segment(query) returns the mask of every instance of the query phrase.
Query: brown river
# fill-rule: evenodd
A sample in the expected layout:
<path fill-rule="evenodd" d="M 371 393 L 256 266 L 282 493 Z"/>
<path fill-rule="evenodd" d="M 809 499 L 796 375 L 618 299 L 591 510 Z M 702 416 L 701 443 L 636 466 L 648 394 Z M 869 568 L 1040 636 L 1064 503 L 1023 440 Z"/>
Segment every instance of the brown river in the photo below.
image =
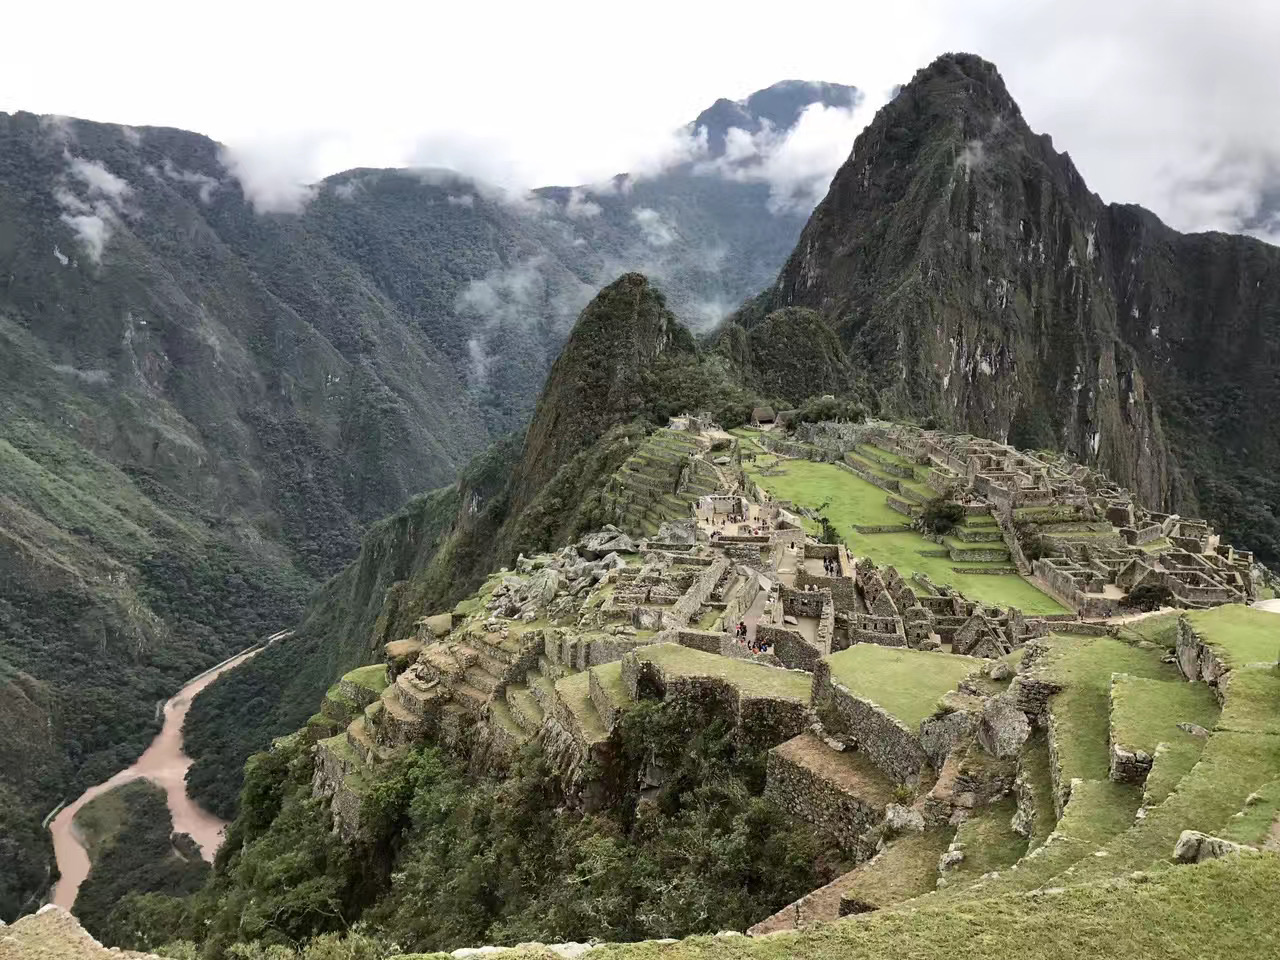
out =
<path fill-rule="evenodd" d="M 198 806 L 186 793 L 185 776 L 192 762 L 183 752 L 182 729 L 189 707 L 194 698 L 220 675 L 257 654 L 263 646 L 244 652 L 201 674 L 188 683 L 163 706 L 163 728 L 135 763 L 104 782 L 90 788 L 73 802 L 59 811 L 50 826 L 60 878 L 52 891 L 50 902 L 71 910 L 81 884 L 89 872 L 90 861 L 74 826 L 74 815 L 88 802 L 117 786 L 136 779 L 147 778 L 165 790 L 175 832 L 189 833 L 200 846 L 205 859 L 211 861 L 221 841 L 225 822 Z M 272 642 L 286 634 L 271 636 Z"/>

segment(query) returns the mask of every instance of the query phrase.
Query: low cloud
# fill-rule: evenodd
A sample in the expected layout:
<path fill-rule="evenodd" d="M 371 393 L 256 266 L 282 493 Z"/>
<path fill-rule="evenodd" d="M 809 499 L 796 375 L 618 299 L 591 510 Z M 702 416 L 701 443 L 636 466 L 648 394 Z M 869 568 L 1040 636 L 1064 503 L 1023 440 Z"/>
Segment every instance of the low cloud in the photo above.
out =
<path fill-rule="evenodd" d="M 589 199 L 585 191 L 581 188 L 575 188 L 571 190 L 565 206 L 565 215 L 572 219 L 579 220 L 588 219 L 598 216 L 602 213 L 602 207 L 597 203 Z"/>
<path fill-rule="evenodd" d="M 671 224 L 665 220 L 659 212 L 651 208 L 643 207 L 633 208 L 632 217 L 639 226 L 646 242 L 655 247 L 664 247 L 673 243 L 677 238 L 677 233 Z"/>
<path fill-rule="evenodd" d="M 864 96 L 855 107 L 836 107 L 815 103 L 806 107 L 794 125 L 786 130 L 778 130 L 767 122 L 755 133 L 733 126 L 727 132 L 722 156 L 697 160 L 693 167 L 695 173 L 738 181 L 767 183 L 770 190 L 769 208 L 773 213 L 808 214 L 824 196 L 835 173 L 850 153 L 855 139 L 887 97 L 874 102 Z"/>
<path fill-rule="evenodd" d="M 255 144 L 222 148 L 219 157 L 220 162 L 239 183 L 246 199 L 257 213 L 300 214 L 317 192 L 316 186 L 301 179 L 296 159 L 284 144 L 260 142 Z"/>
<path fill-rule="evenodd" d="M 64 149 L 64 159 L 67 166 L 66 173 L 58 178 L 52 195 L 61 208 L 60 220 L 71 228 L 84 251 L 95 265 L 100 263 L 107 244 L 114 230 L 127 213 L 132 189 L 124 179 L 115 175 L 100 162 L 72 155 Z"/>
<path fill-rule="evenodd" d="M 968 141 L 955 162 L 957 166 L 962 166 L 968 172 L 981 167 L 985 163 L 984 144 L 980 138 Z"/>
<path fill-rule="evenodd" d="M 111 381 L 111 375 L 107 370 L 99 369 L 79 369 L 67 364 L 58 364 L 53 366 L 54 371 L 65 376 L 70 376 L 90 385 L 105 385 Z"/>
<path fill-rule="evenodd" d="M 470 208 L 474 206 L 475 199 L 474 195 L 470 194 L 457 195 L 449 194 L 446 199 L 448 204 L 461 207 Z"/>
<path fill-rule="evenodd" d="M 221 181 L 216 178 L 206 174 L 177 168 L 168 157 L 164 157 L 163 170 L 165 176 L 174 181 L 191 184 L 198 187 L 198 195 L 201 203 L 206 205 L 211 202 L 213 192 L 221 185 Z"/>
<path fill-rule="evenodd" d="M 457 308 L 460 313 L 498 322 L 522 322 L 528 318 L 531 312 L 546 299 L 546 282 L 541 271 L 546 263 L 546 257 L 536 257 L 511 267 L 492 270 L 481 280 L 472 280 L 457 298 Z"/>
<path fill-rule="evenodd" d="M 470 364 L 469 378 L 474 387 L 486 384 L 491 372 L 494 357 L 503 353 L 502 331 L 511 329 L 536 330 L 558 337 L 571 327 L 574 320 L 598 290 L 595 286 L 585 283 L 545 256 L 536 256 L 511 265 L 492 269 L 483 278 L 470 281 L 457 296 L 454 306 L 457 315 L 473 320 L 472 335 L 467 342 Z"/>

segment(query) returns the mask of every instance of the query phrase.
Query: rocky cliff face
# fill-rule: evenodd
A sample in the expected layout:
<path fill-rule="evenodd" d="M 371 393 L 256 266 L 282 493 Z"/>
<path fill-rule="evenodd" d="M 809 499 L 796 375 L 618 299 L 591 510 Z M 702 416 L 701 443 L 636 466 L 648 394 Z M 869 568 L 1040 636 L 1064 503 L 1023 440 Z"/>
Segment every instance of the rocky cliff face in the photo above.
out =
<path fill-rule="evenodd" d="M 1280 364 L 1280 251 L 1257 240 L 1213 234 L 1182 236 L 1140 208 L 1105 204 L 1087 188 L 1069 158 L 1030 130 L 994 66 L 972 55 L 946 55 L 918 74 L 862 133 L 773 287 L 741 315 L 746 325 L 779 306 L 804 306 L 819 310 L 879 389 L 889 410 L 935 418 L 939 423 L 1027 446 L 1053 446 L 1104 469 L 1149 502 L 1214 513 L 1213 471 L 1240 462 L 1266 473 L 1279 463 L 1274 408 Z"/>

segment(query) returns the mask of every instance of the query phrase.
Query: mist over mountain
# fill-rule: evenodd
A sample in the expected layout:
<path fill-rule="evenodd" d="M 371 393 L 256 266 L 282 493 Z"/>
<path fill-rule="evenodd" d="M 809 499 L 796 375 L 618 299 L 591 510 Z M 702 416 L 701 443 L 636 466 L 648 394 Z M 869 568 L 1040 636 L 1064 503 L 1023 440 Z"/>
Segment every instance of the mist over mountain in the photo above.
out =
<path fill-rule="evenodd" d="M 681 316 L 708 327 L 771 279 L 802 227 L 818 183 L 831 173 L 830 124 L 852 122 L 853 88 L 785 83 L 746 100 L 735 113 L 743 134 L 722 123 L 676 131 L 672 157 L 602 185 L 515 194 L 443 169 L 351 170 L 307 186 L 274 176 L 268 159 L 236 153 L 199 134 L 24 114 L 0 115 L 0 446 L 0 700 L 11 734 L 0 751 L 0 835 L 0 916 L 9 917 L 46 881 L 46 843 L 38 822 L 61 798 L 115 771 L 141 750 L 155 729 L 154 707 L 191 675 L 296 619 L 309 592 L 353 558 L 364 529 L 422 491 L 451 484 L 464 464 L 496 438 L 523 427 L 574 319 L 601 285 L 632 269 L 643 269 Z M 704 148 L 712 137 L 741 141 L 731 169 Z M 811 149 L 815 120 L 826 152 Z"/>

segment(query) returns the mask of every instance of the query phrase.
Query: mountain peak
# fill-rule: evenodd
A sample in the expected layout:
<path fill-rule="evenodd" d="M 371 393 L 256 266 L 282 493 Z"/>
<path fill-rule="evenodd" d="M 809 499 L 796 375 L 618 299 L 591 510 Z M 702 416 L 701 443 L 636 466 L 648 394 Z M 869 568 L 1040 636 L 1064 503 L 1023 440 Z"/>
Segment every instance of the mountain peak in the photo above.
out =
<path fill-rule="evenodd" d="M 784 80 L 757 91 L 737 102 L 721 97 L 687 126 L 691 134 L 705 128 L 710 157 L 719 157 L 724 154 L 728 129 L 739 128 L 749 133 L 758 133 L 767 125 L 776 130 L 789 130 L 796 124 L 804 110 L 813 105 L 851 109 L 862 99 L 863 94 L 856 87 L 822 81 Z"/>

